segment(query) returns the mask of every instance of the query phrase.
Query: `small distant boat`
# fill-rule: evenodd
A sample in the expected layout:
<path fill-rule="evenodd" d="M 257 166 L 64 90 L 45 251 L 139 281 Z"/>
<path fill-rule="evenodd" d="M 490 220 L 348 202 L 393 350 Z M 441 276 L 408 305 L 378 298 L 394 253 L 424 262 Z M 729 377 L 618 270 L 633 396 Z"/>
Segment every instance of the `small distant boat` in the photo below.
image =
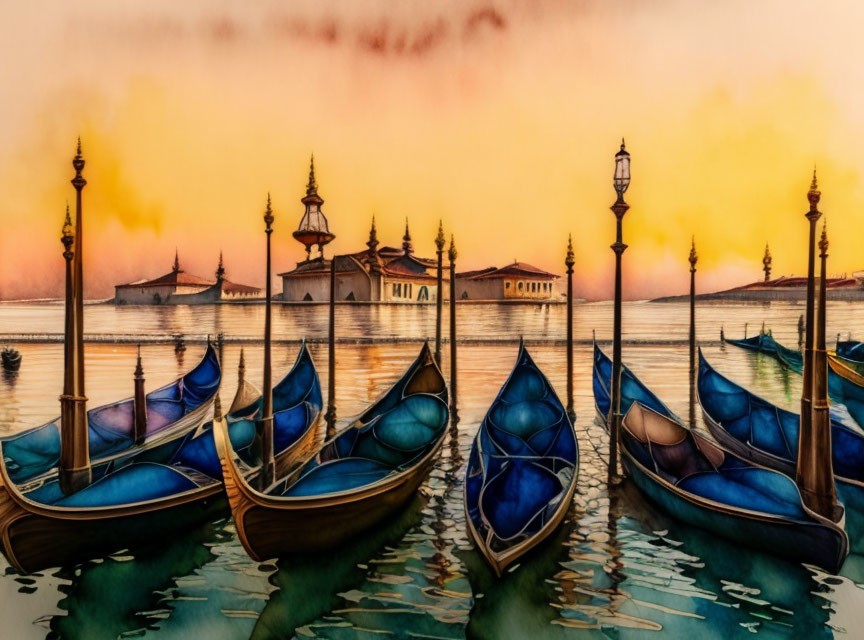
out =
<path fill-rule="evenodd" d="M 851 341 L 838 341 L 836 345 L 835 354 L 838 358 L 842 360 L 860 372 L 864 373 L 864 346 L 863 342 Z"/>
<path fill-rule="evenodd" d="M 4 347 L 0 353 L 0 359 L 2 362 L 3 369 L 10 372 L 18 371 L 20 368 L 22 360 L 22 356 L 18 350 L 11 347 Z"/>
<path fill-rule="evenodd" d="M 844 404 L 858 424 L 864 425 L 864 377 L 849 360 L 829 353 L 828 360 L 828 390 L 830 398 L 835 402 Z M 779 343 L 768 333 L 762 333 L 742 340 L 725 340 L 730 344 L 769 355 L 777 359 L 780 363 L 799 374 L 803 372 L 803 358 L 800 351 L 791 349 Z"/>
<path fill-rule="evenodd" d="M 238 536 L 249 555 L 258 561 L 294 552 L 317 551 L 333 548 L 390 515 L 411 497 L 429 473 L 445 436 L 448 417 L 447 389 L 442 375 L 426 343 L 413 364 L 394 386 L 359 417 L 324 445 L 302 466 L 284 474 L 264 492 L 258 491 L 247 480 L 246 465 L 232 446 L 224 420 L 216 421 L 214 429 L 227 494 Z"/>
<path fill-rule="evenodd" d="M 622 411 L 624 415 L 620 437 L 622 459 L 634 482 L 644 494 L 673 517 L 733 541 L 797 561 L 816 565 L 836 574 L 848 554 L 849 540 L 843 526 L 811 512 L 805 507 L 799 491 L 793 480 L 779 472 L 756 466 L 751 462 L 724 451 L 704 437 L 682 425 L 680 419 L 662 405 L 653 393 L 624 367 L 622 371 Z M 608 406 L 611 377 L 611 361 L 595 346 L 595 401 L 600 413 L 602 405 Z M 609 372 L 608 378 L 597 370 L 598 363 Z M 630 384 L 624 385 L 625 371 Z M 642 403 L 644 397 L 653 407 Z"/>
<path fill-rule="evenodd" d="M 507 567 L 554 532 L 564 518 L 571 503 L 578 473 L 578 445 L 573 425 L 549 381 L 536 365 L 524 345 L 520 345 L 516 364 L 481 424 L 473 443 L 466 471 L 464 501 L 469 531 L 481 552 L 498 575 Z"/>
<path fill-rule="evenodd" d="M 196 524 L 208 516 L 216 516 L 225 506 L 220 462 L 215 446 L 211 422 L 183 437 L 143 452 L 131 459 L 115 461 L 99 478 L 82 490 L 64 496 L 55 477 L 17 485 L 2 464 L 0 470 L 8 491 L 0 500 L 0 537 L 4 554 L 18 570 L 27 573 L 113 551 L 139 541 Z M 274 447 L 277 465 L 289 466 L 312 451 L 322 404 L 320 385 L 313 361 L 304 343 L 292 370 L 273 388 L 274 408 Z M 250 449 L 255 436 L 255 418 L 262 408 L 259 398 L 220 421 L 226 426 L 232 445 L 246 466 L 245 479 L 253 479 L 259 471 Z M 241 384 L 235 397 L 241 401 L 250 391 L 251 386 Z M 5 443 L 0 443 L 0 449 L 5 453 Z"/>
<path fill-rule="evenodd" d="M 795 476 L 799 434 L 799 415 L 778 407 L 753 393 L 719 373 L 711 366 L 700 351 L 699 356 L 698 395 L 708 429 L 721 445 L 738 456 L 764 466 L 778 470 L 791 477 Z M 832 463 L 839 490 L 843 484 L 864 489 L 864 433 L 831 417 Z"/>

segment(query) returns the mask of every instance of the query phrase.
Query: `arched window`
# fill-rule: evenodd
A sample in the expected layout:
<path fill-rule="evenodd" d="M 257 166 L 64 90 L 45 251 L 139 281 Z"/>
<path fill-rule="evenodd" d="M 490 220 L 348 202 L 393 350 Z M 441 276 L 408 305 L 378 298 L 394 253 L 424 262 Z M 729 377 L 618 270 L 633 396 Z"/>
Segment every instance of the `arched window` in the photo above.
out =
<path fill-rule="evenodd" d="M 468 293 L 467 291 L 463 291 L 463 292 L 461 295 L 461 299 L 468 299 Z"/>
<path fill-rule="evenodd" d="M 518 289 L 521 293 L 523 290 L 523 282 L 519 282 L 518 285 Z"/>
<path fill-rule="evenodd" d="M 312 301 L 313 299 L 310 293 L 307 292 L 303 298 L 303 301 Z"/>
<path fill-rule="evenodd" d="M 425 301 L 429 300 L 429 291 L 427 286 L 424 285 L 420 287 L 418 294 L 418 301 Z"/>

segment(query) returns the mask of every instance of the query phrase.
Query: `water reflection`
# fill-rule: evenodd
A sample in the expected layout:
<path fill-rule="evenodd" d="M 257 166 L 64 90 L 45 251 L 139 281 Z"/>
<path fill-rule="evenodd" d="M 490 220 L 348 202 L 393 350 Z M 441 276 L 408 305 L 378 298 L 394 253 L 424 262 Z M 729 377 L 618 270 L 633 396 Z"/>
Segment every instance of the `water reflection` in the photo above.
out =
<path fill-rule="evenodd" d="M 460 345 L 460 423 L 450 433 L 434 470 L 420 496 L 395 518 L 334 553 L 257 564 L 246 555 L 226 519 L 211 523 L 168 542 L 158 541 L 152 553 L 120 554 L 76 567 L 23 578 L 7 568 L 0 578 L 0 615 L 15 638 L 91 638 L 112 637 L 245 639 L 250 638 L 303 638 L 414 637 L 498 639 L 600 637 L 728 637 L 752 631 L 766 636 L 811 637 L 857 632 L 864 607 L 864 556 L 852 554 L 837 577 L 738 547 L 709 533 L 688 527 L 657 512 L 628 482 L 609 492 L 606 481 L 607 439 L 595 422 L 590 382 L 591 346 L 579 345 L 574 351 L 575 401 L 581 464 L 574 505 L 559 532 L 498 581 L 467 538 L 462 500 L 465 458 L 480 421 L 512 368 L 517 345 Z M 13 433 L 56 416 L 63 346 L 55 343 L 22 346 L 25 363 L 14 383 L 0 377 L 0 429 Z M 336 376 L 340 417 L 354 415 L 386 389 L 416 355 L 417 344 L 339 345 Z M 689 354 L 686 346 L 625 345 L 624 360 L 679 416 L 689 414 Z M 797 411 L 801 376 L 787 375 L 773 360 L 723 346 L 707 346 L 704 353 L 718 369 L 772 402 Z M 155 328 L 160 321 L 170 336 L 200 321 L 202 333 L 214 332 L 219 314 L 226 335 L 251 335 L 264 320 L 257 307 L 235 307 L 198 317 L 199 309 L 99 310 L 87 312 Z M 134 345 L 87 345 L 88 391 L 93 406 L 131 394 Z M 362 312 L 355 322 L 341 315 L 344 336 L 373 328 L 385 335 L 421 334 L 434 320 L 434 308 L 374 307 Z M 687 306 L 646 305 L 627 311 L 632 333 L 657 339 L 687 333 Z M 511 315 L 496 312 L 481 320 L 463 320 L 476 330 L 507 317 L 492 335 L 506 335 L 523 327 L 555 337 L 562 309 L 555 307 L 515 307 Z M 204 345 L 189 343 L 187 360 L 178 362 L 171 345 L 146 345 L 143 350 L 148 389 L 175 378 L 203 355 Z M 565 389 L 565 355 L 563 345 L 529 344 L 533 357 L 559 391 Z M 280 326 L 297 334 L 319 320 L 326 333 L 326 305 L 302 309 L 279 307 Z M 775 336 L 786 330 L 794 337 L 800 308 L 770 306 Z M 225 343 L 223 397 L 234 393 L 240 345 Z M 577 311 L 582 332 L 610 324 L 603 305 L 582 305 Z M 274 345 L 274 378 L 288 371 L 296 355 L 297 345 Z M 261 380 L 261 346 L 246 346 L 247 377 L 258 386 Z M 326 345 L 314 344 L 311 349 L 323 381 L 327 375 Z M 27 309 L 23 317 L 35 326 L 50 325 L 57 310 L 48 308 L 50 318 Z M 10 326 L 6 305 L 0 305 L 0 331 Z M 735 308 L 728 314 L 760 313 L 764 310 Z M 700 309 L 700 316 L 724 313 Z"/>

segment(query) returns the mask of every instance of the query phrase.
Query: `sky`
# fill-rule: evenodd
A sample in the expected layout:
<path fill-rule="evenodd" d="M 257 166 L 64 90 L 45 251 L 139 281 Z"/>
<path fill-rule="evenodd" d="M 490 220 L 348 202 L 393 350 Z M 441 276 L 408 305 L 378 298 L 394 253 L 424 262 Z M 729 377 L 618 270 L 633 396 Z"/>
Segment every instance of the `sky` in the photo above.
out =
<path fill-rule="evenodd" d="M 575 293 L 590 300 L 612 297 L 614 223 L 613 158 L 623 136 L 632 155 L 631 208 L 624 220 L 624 297 L 641 299 L 687 291 L 691 237 L 699 253 L 697 291 L 711 291 L 760 279 L 763 248 L 770 243 L 776 277 L 806 270 L 806 193 L 816 165 L 830 240 L 829 273 L 838 274 L 864 269 L 859 243 L 864 232 L 862 166 L 864 159 L 864 45 L 858 31 L 864 6 L 856 2 L 657 0 L 553 0 L 327 1 L 156 0 L 144 1 L 81 0 L 71 4 L 34 0 L 4 7 L 0 43 L 0 299 L 60 296 L 64 277 L 60 230 L 67 201 L 74 203 L 71 162 L 78 134 L 82 139 L 88 185 L 84 188 L 86 297 L 109 297 L 114 285 L 169 272 L 176 247 L 184 270 L 211 277 L 221 249 L 230 280 L 261 286 L 264 279 L 263 209 L 269 191 L 275 208 L 274 270 L 288 270 L 305 254 L 291 234 L 300 221 L 310 153 L 315 154 L 319 190 L 336 239 L 328 249 L 344 254 L 362 249 L 374 213 L 381 243 L 399 246 L 407 216 L 417 254 L 433 256 L 438 221 L 456 238 L 459 270 L 524 261 L 562 274 L 568 233 L 576 249 Z"/>

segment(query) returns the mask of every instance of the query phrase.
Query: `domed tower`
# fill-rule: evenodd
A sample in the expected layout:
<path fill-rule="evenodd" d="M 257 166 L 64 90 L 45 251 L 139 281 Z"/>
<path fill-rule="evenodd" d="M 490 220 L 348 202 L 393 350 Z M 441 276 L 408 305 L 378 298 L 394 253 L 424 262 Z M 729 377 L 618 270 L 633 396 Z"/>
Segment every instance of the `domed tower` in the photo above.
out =
<path fill-rule="evenodd" d="M 311 247 L 317 244 L 322 258 L 323 256 L 323 247 L 335 238 L 334 234 L 330 233 L 327 219 L 322 210 L 323 199 L 318 195 L 314 169 L 314 154 L 310 161 L 310 167 L 309 180 L 307 185 L 306 194 L 301 200 L 305 207 L 305 211 L 298 228 L 293 234 L 294 239 L 304 245 L 307 255 L 307 261 L 311 259 Z"/>

